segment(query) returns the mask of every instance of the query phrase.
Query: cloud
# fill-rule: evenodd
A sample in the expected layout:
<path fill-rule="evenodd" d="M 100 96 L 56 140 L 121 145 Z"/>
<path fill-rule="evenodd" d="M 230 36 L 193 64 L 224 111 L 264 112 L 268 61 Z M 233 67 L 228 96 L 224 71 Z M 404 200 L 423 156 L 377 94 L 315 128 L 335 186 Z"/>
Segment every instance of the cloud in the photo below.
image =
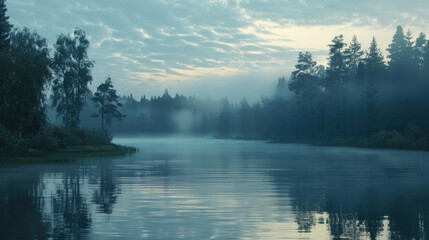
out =
<path fill-rule="evenodd" d="M 49 0 L 26 1 L 20 0 L 8 0 L 7 4 L 12 23 L 19 27 L 26 26 L 45 36 L 52 45 L 59 33 L 68 33 L 78 26 L 86 31 L 91 43 L 89 55 L 96 63 L 93 73 L 95 85 L 99 84 L 108 74 L 112 77 L 119 93 L 126 94 L 133 93 L 134 96 L 160 94 L 166 87 L 186 91 L 191 88 L 196 92 L 208 92 L 198 91 L 209 78 L 214 82 L 222 82 L 221 87 L 232 88 L 245 82 L 250 78 L 255 79 L 248 82 L 257 88 L 270 85 L 277 78 L 273 74 L 288 75 L 295 63 L 297 52 L 309 50 L 321 64 L 326 63 L 327 45 L 335 35 L 343 33 L 348 41 L 355 33 L 366 48 L 369 44 L 370 40 L 374 34 L 383 48 L 387 48 L 397 24 L 402 24 L 416 33 L 427 30 L 429 18 L 425 11 L 429 8 L 429 2 L 425 0 L 417 0 L 410 3 L 399 0 L 359 1 L 330 0 L 326 1 L 312 0 L 216 0 L 205 1 L 189 0 L 184 1 L 170 0 L 150 1 L 128 0 L 124 1 L 102 0 L 85 1 Z"/>

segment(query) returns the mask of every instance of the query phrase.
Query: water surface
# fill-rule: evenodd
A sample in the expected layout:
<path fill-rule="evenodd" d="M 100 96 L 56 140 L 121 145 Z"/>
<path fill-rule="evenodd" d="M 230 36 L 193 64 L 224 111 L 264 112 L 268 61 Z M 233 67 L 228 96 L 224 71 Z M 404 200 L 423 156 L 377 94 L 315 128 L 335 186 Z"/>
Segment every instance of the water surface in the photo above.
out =
<path fill-rule="evenodd" d="M 330 147 L 318 147 L 290 144 L 269 144 L 262 142 L 188 138 L 123 138 L 114 140 L 121 144 L 138 147 L 140 152 L 130 156 L 81 159 L 70 163 L 4 166 L 0 170 L 0 239 L 267 239 L 425 239 L 429 234 L 429 153 L 421 152 Z"/>

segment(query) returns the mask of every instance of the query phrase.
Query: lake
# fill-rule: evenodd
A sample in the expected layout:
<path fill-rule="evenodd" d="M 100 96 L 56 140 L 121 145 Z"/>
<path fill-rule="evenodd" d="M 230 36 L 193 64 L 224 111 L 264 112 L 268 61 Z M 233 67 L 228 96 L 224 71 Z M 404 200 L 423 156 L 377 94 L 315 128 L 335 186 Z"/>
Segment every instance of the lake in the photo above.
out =
<path fill-rule="evenodd" d="M 116 138 L 114 142 L 139 148 L 139 152 L 130 156 L 90 158 L 64 163 L 9 165 L 0 168 L 0 239 L 319 239 L 429 239 L 429 153 L 425 152 L 310 146 L 295 144 L 271 144 L 260 141 L 248 141 L 166 137 L 162 138 Z"/>

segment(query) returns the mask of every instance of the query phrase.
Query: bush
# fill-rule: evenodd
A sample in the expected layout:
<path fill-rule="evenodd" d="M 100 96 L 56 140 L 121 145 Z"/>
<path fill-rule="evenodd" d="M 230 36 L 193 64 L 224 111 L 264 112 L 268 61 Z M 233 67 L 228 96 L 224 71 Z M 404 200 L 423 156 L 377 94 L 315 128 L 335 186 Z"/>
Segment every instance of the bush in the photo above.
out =
<path fill-rule="evenodd" d="M 48 124 L 44 126 L 43 126 L 40 133 L 36 135 L 33 139 L 33 141 L 34 145 L 32 147 L 44 150 L 50 151 L 54 151 L 59 149 L 60 147 L 59 140 L 56 134 L 56 127 L 52 125 Z"/>
<path fill-rule="evenodd" d="M 20 142 L 17 137 L 13 135 L 9 129 L 0 124 L 0 153 L 3 154 L 11 154 L 16 153 L 19 151 L 20 147 Z"/>
<path fill-rule="evenodd" d="M 79 137 L 80 141 L 79 145 L 89 145 L 98 146 L 110 144 L 113 138 L 109 133 L 98 130 L 95 130 L 81 129 L 77 131 L 77 136 Z"/>
<path fill-rule="evenodd" d="M 404 130 L 403 133 L 404 137 L 405 137 L 411 140 L 417 140 L 425 137 L 423 132 L 416 124 L 415 126 L 415 122 L 409 122 L 407 126 Z"/>
<path fill-rule="evenodd" d="M 360 140 L 360 145 L 367 147 L 383 148 L 402 149 L 411 149 L 420 150 L 429 149 L 426 138 L 421 130 L 414 123 L 410 123 L 404 131 L 402 135 L 396 131 L 392 131 L 382 130 L 378 132 L 369 138 L 365 138 Z"/>
<path fill-rule="evenodd" d="M 72 129 L 65 127 L 48 124 L 43 127 L 39 133 L 22 141 L 21 144 L 31 148 L 39 149 L 45 151 L 53 151 L 70 147 L 74 147 L 82 145 L 98 146 L 110 144 L 112 139 L 112 136 L 105 132 L 104 133 L 98 130 L 78 129 Z"/>

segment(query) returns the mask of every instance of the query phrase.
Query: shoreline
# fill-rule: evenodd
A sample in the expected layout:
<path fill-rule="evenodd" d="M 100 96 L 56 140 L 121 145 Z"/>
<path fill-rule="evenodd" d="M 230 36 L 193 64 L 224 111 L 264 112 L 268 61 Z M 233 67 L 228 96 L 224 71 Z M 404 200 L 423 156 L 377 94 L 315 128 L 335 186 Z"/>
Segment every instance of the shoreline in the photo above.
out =
<path fill-rule="evenodd" d="M 52 151 L 48 151 L 35 148 L 30 148 L 24 149 L 25 153 L 15 154 L 11 153 L 0 157 L 0 164 L 11 163 L 9 164 L 20 163 L 52 163 L 69 162 L 75 160 L 79 158 L 96 157 L 105 156 L 123 156 L 136 153 L 139 151 L 138 149 L 133 147 L 116 144 L 110 143 L 112 144 L 100 145 L 78 145 L 73 147 L 69 147 L 64 149 L 60 149 Z"/>

